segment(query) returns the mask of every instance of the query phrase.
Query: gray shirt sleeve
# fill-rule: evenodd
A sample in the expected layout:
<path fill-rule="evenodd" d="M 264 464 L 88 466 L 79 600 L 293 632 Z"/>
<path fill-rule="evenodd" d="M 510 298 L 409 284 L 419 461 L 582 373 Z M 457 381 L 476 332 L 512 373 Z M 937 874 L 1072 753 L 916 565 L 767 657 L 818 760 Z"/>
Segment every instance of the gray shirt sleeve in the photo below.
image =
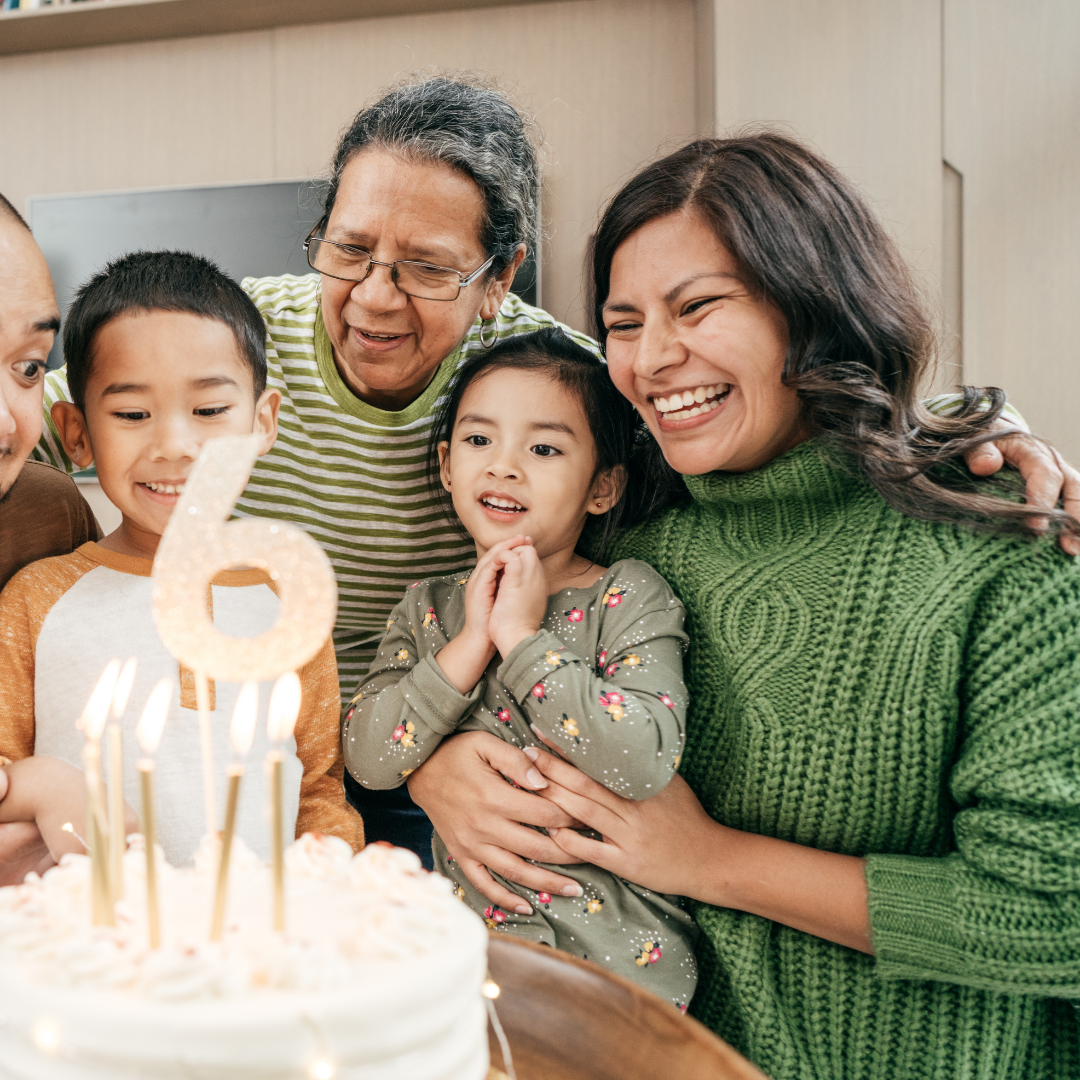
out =
<path fill-rule="evenodd" d="M 360 784 L 372 789 L 398 788 L 409 774 L 427 760 L 444 737 L 452 733 L 484 694 L 486 680 L 482 678 L 467 696 L 460 694 L 444 675 L 430 646 L 433 627 L 412 625 L 420 610 L 435 612 L 410 592 L 394 609 L 384 637 L 369 672 L 345 713 L 342 733 L 344 760 L 351 774 Z M 433 631 L 441 637 L 436 620 Z M 424 644 L 418 648 L 417 634 Z"/>

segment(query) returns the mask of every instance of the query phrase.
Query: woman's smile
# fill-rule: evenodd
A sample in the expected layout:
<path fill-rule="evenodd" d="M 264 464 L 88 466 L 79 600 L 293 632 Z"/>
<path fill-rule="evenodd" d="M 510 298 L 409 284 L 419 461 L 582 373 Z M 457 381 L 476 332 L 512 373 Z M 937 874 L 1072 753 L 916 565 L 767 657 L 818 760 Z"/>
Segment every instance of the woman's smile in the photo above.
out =
<path fill-rule="evenodd" d="M 649 397 L 659 424 L 662 430 L 679 430 L 699 426 L 724 405 L 728 399 L 732 388 L 729 383 L 698 385 L 694 390 L 675 391 L 667 394 L 655 394 Z"/>

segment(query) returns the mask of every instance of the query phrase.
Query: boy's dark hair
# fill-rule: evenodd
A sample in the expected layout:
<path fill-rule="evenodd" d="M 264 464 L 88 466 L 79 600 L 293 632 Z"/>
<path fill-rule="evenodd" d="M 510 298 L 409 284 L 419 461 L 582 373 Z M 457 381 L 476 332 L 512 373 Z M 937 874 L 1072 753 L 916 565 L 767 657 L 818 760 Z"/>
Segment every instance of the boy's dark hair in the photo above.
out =
<path fill-rule="evenodd" d="M 0 193 L 0 217 L 8 216 L 13 218 L 26 229 L 30 231 L 29 225 L 26 221 L 9 200 Z"/>
<path fill-rule="evenodd" d="M 597 458 L 595 475 L 612 472 L 623 488 L 616 503 L 587 530 L 588 538 L 583 544 L 590 557 L 600 558 L 625 516 L 625 508 L 633 501 L 628 494 L 635 411 L 612 383 L 606 364 L 555 326 L 511 338 L 468 360 L 457 373 L 446 398 L 433 421 L 429 446 L 429 472 L 437 498 L 451 520 L 457 520 L 450 495 L 440 483 L 438 443 L 450 440 L 462 398 L 471 383 L 503 368 L 545 373 L 576 396 L 581 403 L 595 443 Z"/>
<path fill-rule="evenodd" d="M 124 313 L 156 310 L 188 313 L 220 321 L 232 330 L 243 359 L 252 370 L 255 398 L 262 394 L 266 385 L 265 325 L 261 314 L 239 284 L 210 260 L 184 251 L 136 252 L 114 260 L 80 288 L 64 321 L 63 348 L 71 399 L 80 410 L 85 411 L 85 394 L 93 362 L 93 340 L 99 328 Z"/>

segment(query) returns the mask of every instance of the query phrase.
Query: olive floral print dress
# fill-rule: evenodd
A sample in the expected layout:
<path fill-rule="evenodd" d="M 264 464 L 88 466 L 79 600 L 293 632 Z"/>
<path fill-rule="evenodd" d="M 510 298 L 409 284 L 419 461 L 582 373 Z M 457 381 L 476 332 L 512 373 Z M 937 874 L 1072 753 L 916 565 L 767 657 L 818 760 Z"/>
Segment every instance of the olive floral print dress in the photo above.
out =
<path fill-rule="evenodd" d="M 541 746 L 532 725 L 586 774 L 622 796 L 639 801 L 661 792 L 678 768 L 684 743 L 687 697 L 682 674 L 684 609 L 662 578 L 644 562 L 627 560 L 614 564 L 589 588 L 563 590 L 550 598 L 542 628 L 503 659 L 497 655 L 472 692 L 462 696 L 443 675 L 435 655 L 464 628 L 465 575 L 431 579 L 415 583 L 393 611 L 376 658 L 344 716 L 343 745 L 346 764 L 356 781 L 373 790 L 396 787 L 428 758 L 443 738 L 460 731 L 485 730 L 516 746 Z M 493 906 L 468 882 L 436 833 L 433 842 L 436 869 L 453 881 L 457 894 L 494 928 L 567 951 L 632 979 L 685 1010 L 696 986 L 695 926 L 677 898 L 652 892 L 588 864 L 550 867 L 581 884 L 581 897 L 552 896 L 497 878 L 532 907 L 534 914 L 525 916 Z"/>

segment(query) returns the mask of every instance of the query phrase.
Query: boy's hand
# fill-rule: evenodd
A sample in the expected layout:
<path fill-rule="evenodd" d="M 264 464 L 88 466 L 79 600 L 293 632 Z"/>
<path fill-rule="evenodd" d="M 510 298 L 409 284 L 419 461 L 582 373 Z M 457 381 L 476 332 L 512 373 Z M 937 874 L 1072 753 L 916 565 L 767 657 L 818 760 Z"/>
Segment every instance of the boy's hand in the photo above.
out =
<path fill-rule="evenodd" d="M 83 772 L 56 758 L 35 756 L 14 762 L 5 768 L 7 787 L 6 795 L 0 803 L 0 822 L 26 824 L 33 828 L 45 846 L 51 865 L 67 853 L 87 854 L 86 848 L 78 836 L 87 837 L 86 814 L 86 786 Z M 125 835 L 139 829 L 137 815 L 125 802 Z M 23 837 L 28 848 L 20 863 L 29 859 L 33 845 L 31 837 Z M 71 824 L 72 830 L 64 830 L 64 824 Z M 36 866 L 22 870 L 23 875 Z"/>
<path fill-rule="evenodd" d="M 22 883 L 28 873 L 33 872 L 41 874 L 56 864 L 36 824 L 30 821 L 0 824 L 0 887 Z"/>
<path fill-rule="evenodd" d="M 503 564 L 503 572 L 489 621 L 489 631 L 491 638 L 502 657 L 506 658 L 521 641 L 536 634 L 546 614 L 548 598 L 548 582 L 537 552 L 530 541 L 505 552 L 499 557 Z"/>
<path fill-rule="evenodd" d="M 495 647 L 489 634 L 489 622 L 498 589 L 498 582 L 507 555 L 516 547 L 528 543 L 526 536 L 520 535 L 500 542 L 487 551 L 474 568 L 465 589 L 465 625 L 460 634 L 450 641 L 436 656 L 436 662 L 453 686 L 463 695 L 468 694 L 477 684 L 495 653 Z"/>

